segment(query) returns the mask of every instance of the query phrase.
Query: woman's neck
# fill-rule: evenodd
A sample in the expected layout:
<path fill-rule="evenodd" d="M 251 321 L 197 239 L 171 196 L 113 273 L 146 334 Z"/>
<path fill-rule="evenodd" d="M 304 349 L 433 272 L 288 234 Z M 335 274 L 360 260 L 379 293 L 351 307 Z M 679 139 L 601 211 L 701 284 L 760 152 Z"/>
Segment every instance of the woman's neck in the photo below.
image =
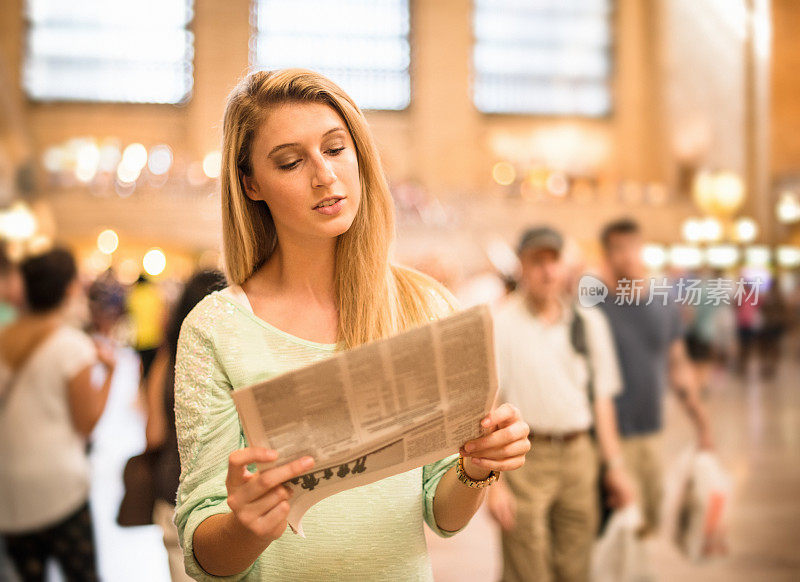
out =
<path fill-rule="evenodd" d="M 246 283 L 247 291 L 259 294 L 271 294 L 288 295 L 321 305 L 333 306 L 335 302 L 335 258 L 336 238 L 316 241 L 303 241 L 299 245 L 289 241 L 279 243 L 269 260 Z"/>

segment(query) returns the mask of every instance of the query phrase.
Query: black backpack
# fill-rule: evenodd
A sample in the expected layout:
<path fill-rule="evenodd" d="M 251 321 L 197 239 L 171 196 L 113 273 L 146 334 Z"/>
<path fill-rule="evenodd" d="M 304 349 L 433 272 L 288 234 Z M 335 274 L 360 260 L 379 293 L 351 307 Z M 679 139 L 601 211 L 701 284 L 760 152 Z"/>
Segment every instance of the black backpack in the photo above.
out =
<path fill-rule="evenodd" d="M 588 374 L 587 391 L 592 415 L 594 419 L 594 407 L 595 395 L 594 374 L 588 342 L 585 321 L 573 305 L 572 310 L 572 319 L 570 325 L 570 342 L 573 350 L 584 358 L 587 366 Z M 607 493 L 602 475 L 600 473 L 598 483 L 599 507 L 600 511 L 597 535 L 601 535 L 608 521 L 613 509 L 606 504 Z M 597 442 L 597 438 L 594 422 L 591 431 L 592 438 Z"/>

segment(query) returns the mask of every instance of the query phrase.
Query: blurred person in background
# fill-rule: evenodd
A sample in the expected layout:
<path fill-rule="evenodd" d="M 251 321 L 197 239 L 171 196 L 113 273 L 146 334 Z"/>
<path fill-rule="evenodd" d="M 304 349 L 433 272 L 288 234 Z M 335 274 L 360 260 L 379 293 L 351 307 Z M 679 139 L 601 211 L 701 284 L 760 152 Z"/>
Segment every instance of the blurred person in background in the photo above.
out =
<path fill-rule="evenodd" d="M 737 302 L 735 306 L 738 347 L 737 372 L 741 375 L 746 374 L 751 360 L 755 355 L 758 347 L 758 338 L 762 323 L 761 307 L 758 294 L 754 292 L 754 286 L 757 282 L 745 281 L 744 286 L 745 291 L 741 301 Z"/>
<path fill-rule="evenodd" d="M 642 259 L 642 238 L 640 228 L 634 220 L 622 219 L 606 225 L 602 231 L 601 242 L 609 272 L 609 294 L 602 305 L 611 327 L 620 364 L 623 388 L 615 403 L 625 462 L 637 486 L 637 497 L 641 505 L 644 522 L 640 535 L 646 537 L 658 528 L 662 491 L 662 477 L 659 447 L 659 436 L 662 430 L 665 379 L 669 384 L 696 428 L 698 448 L 706 449 L 712 448 L 711 431 L 707 413 L 699 398 L 699 383 L 686 349 L 680 310 L 674 302 L 668 300 L 665 306 L 658 295 L 648 304 L 650 287 L 646 278 L 647 272 Z M 630 290 L 637 285 L 641 291 L 638 297 Z"/>
<path fill-rule="evenodd" d="M 588 581 L 591 551 L 598 527 L 599 512 L 598 473 L 602 460 L 602 476 L 614 507 L 622 507 L 633 501 L 633 484 L 625 469 L 612 399 L 622 388 L 611 332 L 602 310 L 571 305 L 564 293 L 568 273 L 562 256 L 563 240 L 561 234 L 547 226 L 526 230 L 517 247 L 522 270 L 519 290 L 498 308 L 494 322 L 501 396 L 519 408 L 530 429 L 532 447 L 522 468 L 507 475 L 489 491 L 489 509 L 502 528 L 503 582 L 551 581 Z M 594 428 L 599 452 L 590 432 Z"/>
<path fill-rule="evenodd" d="M 0 329 L 15 320 L 23 306 L 24 300 L 22 293 L 22 279 L 18 268 L 7 255 L 5 242 L 0 242 Z M 5 542 L 0 535 L 0 580 L 11 579 L 12 573 L 12 567 L 5 548 Z"/>
<path fill-rule="evenodd" d="M 6 252 L 5 243 L 0 246 L 0 329 L 15 320 L 24 302 L 22 283 L 22 279 L 18 267 L 8 256 Z"/>
<path fill-rule="evenodd" d="M 119 326 L 125 313 L 126 289 L 117 279 L 113 269 L 109 268 L 99 276 L 88 287 L 88 302 L 91 332 L 110 340 L 112 339 L 123 340 L 119 343 L 128 343 L 129 337 L 120 337 Z"/>
<path fill-rule="evenodd" d="M 777 279 L 773 279 L 770 285 L 759 300 L 761 319 L 761 324 L 758 336 L 760 368 L 762 377 L 769 380 L 774 377 L 781 354 L 781 340 L 790 326 L 791 313 L 787 302 L 781 290 Z"/>
<path fill-rule="evenodd" d="M 483 436 L 463 444 L 459 454 L 323 499 L 302 516 L 305 538 L 292 534 L 287 524 L 290 490 L 282 483 L 310 472 L 315 460 L 307 456 L 289 462 L 279 459 L 275 450 L 248 446 L 230 392 L 330 357 L 337 353 L 421 325 L 454 312 L 456 302 L 447 290 L 428 276 L 390 262 L 390 248 L 394 233 L 393 204 L 370 129 L 360 109 L 342 89 L 322 75 L 302 68 L 252 72 L 240 81 L 228 97 L 223 124 L 221 198 L 225 263 L 230 286 L 203 299 L 183 322 L 178 347 L 175 372 L 175 413 L 182 472 L 175 511 L 188 574 L 205 581 L 221 576 L 252 580 L 361 580 L 424 581 L 433 579 L 423 528 L 423 519 L 439 536 L 452 536 L 468 524 L 499 472 L 521 467 L 529 448 L 528 429 L 513 406 L 503 404 L 481 420 Z M 249 464 L 276 462 L 272 468 L 252 473 Z M 299 410 L 306 402 L 292 402 Z"/>
<path fill-rule="evenodd" d="M 761 328 L 761 307 L 758 294 L 754 289 L 758 282 L 750 281 L 745 281 L 742 299 L 735 304 L 736 315 L 736 336 L 739 341 L 739 351 L 736 363 L 736 371 L 741 375 L 746 374 L 751 361 L 756 354 L 758 347 L 758 335 Z"/>
<path fill-rule="evenodd" d="M 146 275 L 141 274 L 128 293 L 126 304 L 134 335 L 134 347 L 141 359 L 141 379 L 145 381 L 162 340 L 165 318 L 167 309 L 164 298 L 157 284 L 149 280 Z"/>
<path fill-rule="evenodd" d="M 716 270 L 712 272 L 698 274 L 702 279 L 702 285 L 699 300 L 687 309 L 687 314 L 685 340 L 688 357 L 694 366 L 700 388 L 703 392 L 708 388 L 714 364 L 717 359 L 714 346 L 719 343 L 716 337 L 718 333 L 718 321 L 724 310 L 730 308 L 730 304 L 722 301 L 715 302 L 709 294 L 709 281 L 713 279 L 719 280 L 725 275 L 722 271 Z"/>
<path fill-rule="evenodd" d="M 21 265 L 27 311 L 0 332 L 0 488 L 0 528 L 10 556 L 23 581 L 43 580 L 46 563 L 50 558 L 56 559 L 68 581 L 97 581 L 93 528 L 89 504 L 89 463 L 86 450 L 87 441 L 106 404 L 115 364 L 113 354 L 102 344 L 96 344 L 83 332 L 66 324 L 65 319 L 71 303 L 82 298 L 74 257 L 66 250 L 57 249 L 26 259 Z M 105 377 L 98 387 L 92 380 L 93 367 L 99 362 L 105 367 Z"/>
<path fill-rule="evenodd" d="M 180 466 L 174 412 L 174 368 L 180 329 L 184 319 L 200 300 L 212 292 L 226 287 L 224 275 L 218 271 L 200 271 L 189 279 L 173 310 L 165 335 L 164 342 L 159 349 L 151 368 L 146 384 L 147 419 L 146 430 L 147 449 L 158 452 L 154 465 L 156 500 L 152 522 L 163 529 L 163 540 L 168 556 L 171 579 L 175 582 L 192 580 L 185 572 L 183 554 L 178 538 L 178 532 L 174 523 L 175 501 L 179 482 Z"/>

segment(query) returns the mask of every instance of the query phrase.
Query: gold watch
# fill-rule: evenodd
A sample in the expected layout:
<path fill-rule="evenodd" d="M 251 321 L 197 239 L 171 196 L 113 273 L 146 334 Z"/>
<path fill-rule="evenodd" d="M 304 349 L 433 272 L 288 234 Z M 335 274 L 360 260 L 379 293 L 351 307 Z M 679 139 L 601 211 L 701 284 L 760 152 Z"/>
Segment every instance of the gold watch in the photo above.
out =
<path fill-rule="evenodd" d="M 457 479 L 469 487 L 477 489 L 488 487 L 498 480 L 500 474 L 499 471 L 492 470 L 488 476 L 481 480 L 477 480 L 473 479 L 466 474 L 463 464 L 464 460 L 463 456 L 460 453 L 456 468 Z"/>

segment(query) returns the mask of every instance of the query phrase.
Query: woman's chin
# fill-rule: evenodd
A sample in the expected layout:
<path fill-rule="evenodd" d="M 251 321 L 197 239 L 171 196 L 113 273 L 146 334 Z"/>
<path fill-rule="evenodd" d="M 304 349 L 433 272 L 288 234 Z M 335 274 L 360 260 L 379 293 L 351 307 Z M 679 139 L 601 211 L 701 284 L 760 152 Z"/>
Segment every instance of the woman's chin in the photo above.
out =
<path fill-rule="evenodd" d="M 332 238 L 337 237 L 347 232 L 351 228 L 353 221 L 353 217 L 340 216 L 323 225 L 318 225 L 317 229 L 321 236 Z"/>

